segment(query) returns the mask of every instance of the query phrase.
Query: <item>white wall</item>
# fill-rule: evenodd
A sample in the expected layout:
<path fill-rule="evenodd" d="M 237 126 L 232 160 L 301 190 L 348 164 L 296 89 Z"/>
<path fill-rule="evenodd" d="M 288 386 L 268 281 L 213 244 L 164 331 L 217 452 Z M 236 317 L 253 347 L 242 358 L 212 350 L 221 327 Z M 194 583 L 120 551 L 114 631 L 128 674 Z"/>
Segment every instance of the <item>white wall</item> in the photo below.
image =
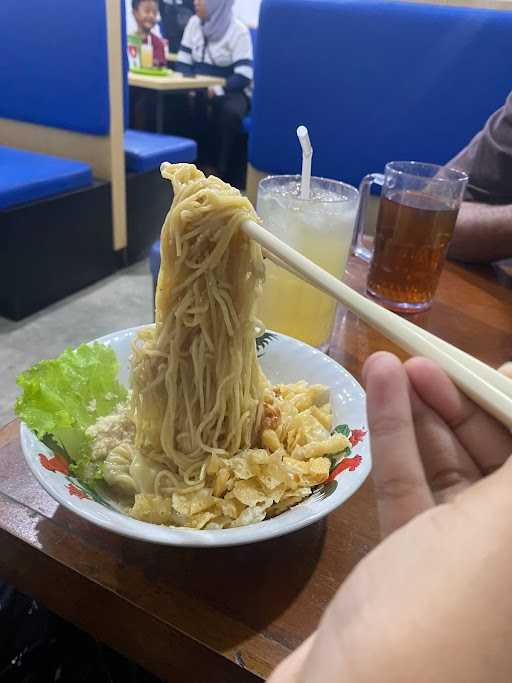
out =
<path fill-rule="evenodd" d="M 257 26 L 260 6 L 261 4 L 261 0 L 235 0 L 234 10 L 236 15 L 247 24 L 251 26 Z"/>
<path fill-rule="evenodd" d="M 132 8 L 132 4 L 131 0 L 125 0 L 126 12 L 126 24 L 127 34 L 129 35 L 134 33 L 136 29 L 136 25 L 135 21 L 133 17 Z"/>

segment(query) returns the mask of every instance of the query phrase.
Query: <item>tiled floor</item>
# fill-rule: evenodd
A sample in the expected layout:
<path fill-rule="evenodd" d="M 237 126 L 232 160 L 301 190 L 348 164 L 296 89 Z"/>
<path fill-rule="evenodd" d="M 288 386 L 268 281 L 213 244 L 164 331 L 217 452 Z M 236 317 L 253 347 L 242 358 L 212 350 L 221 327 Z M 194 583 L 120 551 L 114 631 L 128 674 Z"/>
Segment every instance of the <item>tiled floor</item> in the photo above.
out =
<path fill-rule="evenodd" d="M 68 346 L 73 346 L 116 330 L 149 322 L 153 319 L 152 286 L 148 263 L 144 261 L 128 268 L 20 322 L 12 322 L 0 316 L 0 427 L 13 418 L 13 407 L 17 391 L 15 380 L 18 373 L 41 359 L 54 357 L 59 354 Z"/>

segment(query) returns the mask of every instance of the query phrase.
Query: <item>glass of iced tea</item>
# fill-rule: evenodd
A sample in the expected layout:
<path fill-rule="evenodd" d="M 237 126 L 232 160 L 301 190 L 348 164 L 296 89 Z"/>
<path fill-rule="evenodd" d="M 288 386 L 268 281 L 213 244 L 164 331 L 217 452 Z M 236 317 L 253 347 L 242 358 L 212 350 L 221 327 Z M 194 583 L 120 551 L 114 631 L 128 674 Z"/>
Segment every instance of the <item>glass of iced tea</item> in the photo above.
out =
<path fill-rule="evenodd" d="M 360 189 L 361 196 L 353 248 L 355 254 L 370 264 L 366 290 L 388 308 L 401 312 L 419 312 L 430 308 L 438 284 L 468 178 L 464 172 L 436 165 L 417 162 L 391 162 L 386 165 L 384 174 L 372 173 L 363 179 Z M 382 189 L 373 248 L 363 233 L 363 228 L 370 189 L 373 183 L 380 185 Z"/>

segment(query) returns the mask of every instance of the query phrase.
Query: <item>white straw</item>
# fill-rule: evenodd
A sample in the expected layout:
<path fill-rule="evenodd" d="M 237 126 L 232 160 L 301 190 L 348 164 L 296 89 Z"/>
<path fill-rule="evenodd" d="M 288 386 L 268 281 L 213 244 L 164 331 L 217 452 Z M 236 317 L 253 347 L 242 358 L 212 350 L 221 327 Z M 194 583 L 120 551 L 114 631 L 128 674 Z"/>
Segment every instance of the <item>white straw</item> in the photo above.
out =
<path fill-rule="evenodd" d="M 313 151 L 309 136 L 308 129 L 302 125 L 297 128 L 297 134 L 302 150 L 302 166 L 301 189 L 301 198 L 305 200 L 309 200 L 310 196 L 311 170 Z"/>

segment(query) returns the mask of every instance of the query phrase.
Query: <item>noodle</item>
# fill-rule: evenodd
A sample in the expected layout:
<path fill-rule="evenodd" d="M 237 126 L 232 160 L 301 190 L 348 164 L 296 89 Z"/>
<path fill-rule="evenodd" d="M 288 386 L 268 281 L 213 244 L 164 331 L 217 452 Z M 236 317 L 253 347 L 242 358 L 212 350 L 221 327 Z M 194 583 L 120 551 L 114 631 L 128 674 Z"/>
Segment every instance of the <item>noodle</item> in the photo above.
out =
<path fill-rule="evenodd" d="M 257 363 L 255 337 L 259 324 L 255 316 L 256 301 L 263 282 L 264 269 L 260 247 L 246 236 L 240 227 L 246 219 L 258 220 L 250 204 L 238 191 L 214 177 L 207 178 L 191 164 L 163 165 L 162 174 L 173 183 L 174 199 L 161 234 L 161 267 L 157 285 L 155 326 L 140 329 L 134 341 L 131 368 L 129 405 L 121 404 L 113 414 L 101 418 L 88 430 L 95 460 L 103 459 L 103 479 L 123 501 L 130 497 L 129 513 L 136 519 L 153 523 L 194 528 L 218 529 L 248 525 L 278 514 L 308 497 L 313 487 L 326 481 L 333 466 L 350 450 L 350 439 L 332 428 L 328 389 L 320 385 L 308 385 L 305 381 L 271 387 Z"/>
<path fill-rule="evenodd" d="M 192 165 L 165 166 L 163 176 L 173 181 L 174 201 L 163 227 L 161 239 L 161 265 L 156 294 L 156 324 L 154 329 L 141 331 L 135 341 L 131 375 L 132 397 L 132 418 L 136 428 L 135 445 L 142 450 L 165 453 L 167 462 L 175 464 L 179 474 L 187 485 L 195 487 L 205 476 L 204 462 L 210 454 L 229 456 L 254 445 L 257 429 L 257 420 L 267 383 L 257 363 L 255 344 L 255 303 L 265 273 L 260 248 L 245 236 L 240 227 L 244 219 L 257 219 L 250 203 L 238 191 L 214 177 L 207 178 Z"/>

